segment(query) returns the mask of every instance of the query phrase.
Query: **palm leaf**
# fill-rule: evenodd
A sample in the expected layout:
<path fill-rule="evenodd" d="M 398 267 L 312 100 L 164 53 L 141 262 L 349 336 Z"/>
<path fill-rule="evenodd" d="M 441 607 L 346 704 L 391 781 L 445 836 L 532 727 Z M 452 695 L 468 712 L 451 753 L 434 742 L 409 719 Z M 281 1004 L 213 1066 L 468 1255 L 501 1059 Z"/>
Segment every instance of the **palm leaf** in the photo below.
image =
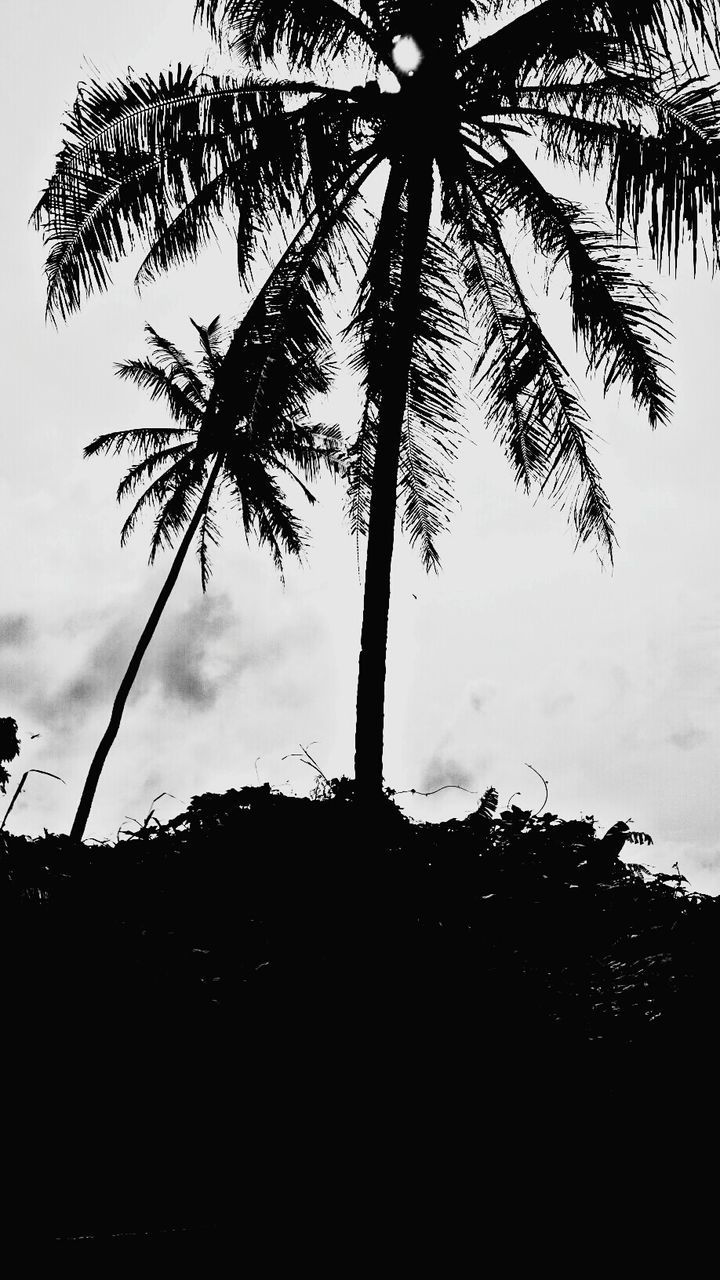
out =
<path fill-rule="evenodd" d="M 134 428 L 102 434 L 83 449 L 83 457 L 89 457 L 98 454 L 119 454 L 126 448 L 132 453 L 142 453 L 146 456 L 155 444 L 160 448 L 169 441 L 178 440 L 186 436 L 188 432 L 183 428 Z"/>
<path fill-rule="evenodd" d="M 220 531 L 215 520 L 211 505 L 209 503 L 203 514 L 198 531 L 198 542 L 197 549 L 201 575 L 201 586 L 204 593 L 206 590 L 211 576 L 212 568 L 209 549 L 219 544 L 220 538 Z"/>
<path fill-rule="evenodd" d="M 678 85 L 646 86 L 644 102 L 656 114 L 657 132 L 627 131 L 619 138 L 611 181 L 618 231 L 629 225 L 635 236 L 646 217 L 652 250 L 659 265 L 666 259 L 677 268 L 679 251 L 684 239 L 691 242 L 693 266 L 697 265 L 698 245 L 704 225 L 710 232 L 710 253 L 715 263 L 720 262 L 720 92 L 718 84 L 705 78 L 694 78 Z"/>
<path fill-rule="evenodd" d="M 193 395 L 180 385 L 176 370 L 169 372 L 150 360 L 135 359 L 116 364 L 115 371 L 118 377 L 131 382 L 148 392 L 152 401 L 163 399 L 173 419 L 184 424 L 187 431 L 197 426 L 202 416 L 202 406 L 198 405 Z"/>
<path fill-rule="evenodd" d="M 205 469 L 199 476 L 192 464 L 192 458 L 188 457 L 177 464 L 173 474 L 172 483 L 162 489 L 159 509 L 155 518 L 153 533 L 151 537 L 149 563 L 153 564 L 158 552 L 173 545 L 176 538 L 187 525 L 196 509 L 204 490 L 207 477 Z M 143 497 L 153 491 L 152 485 Z"/>
<path fill-rule="evenodd" d="M 242 417 L 258 448 L 264 440 L 272 441 L 281 424 L 304 422 L 314 397 L 328 392 L 334 372 L 330 338 L 323 315 L 322 302 L 333 283 L 340 255 L 364 248 L 364 236 L 353 211 L 363 182 L 378 160 L 372 154 L 359 157 L 336 195 L 336 206 L 332 220 L 321 219 L 317 210 L 305 221 L 285 250 L 232 337 L 213 390 L 201 436 L 225 436 Z M 282 430 L 287 443 L 286 425 Z"/>
<path fill-rule="evenodd" d="M 177 457 L 170 466 L 152 481 L 136 500 L 122 527 L 121 534 L 121 546 L 124 546 L 134 530 L 139 517 L 148 509 L 159 508 L 171 497 L 177 488 L 181 488 L 190 475 L 186 453 Z M 141 463 L 130 469 L 118 488 L 117 498 L 121 501 L 138 487 L 141 480 L 145 480 L 156 471 L 160 464 L 157 458 L 146 459 L 148 465 L 144 473 L 140 471 Z M 150 558 L 151 563 L 154 558 L 154 550 Z"/>
<path fill-rule="evenodd" d="M 32 215 L 50 247 L 46 267 L 48 279 L 48 313 L 65 316 L 78 307 L 83 295 L 108 286 L 111 266 L 133 247 L 137 238 L 151 246 L 141 269 L 143 280 L 161 267 L 193 257 L 212 233 L 213 224 L 237 204 L 247 212 L 248 190 L 254 193 L 252 216 L 263 227 L 272 208 L 285 217 L 302 195 L 303 113 L 309 96 L 321 89 L 289 82 L 269 84 L 202 75 L 178 68 L 177 75 L 132 77 L 102 86 L 92 83 L 81 87 L 76 103 L 66 122 L 66 135 L 53 175 Z M 288 103 L 299 98 L 302 105 L 289 111 Z M 247 170 L 253 179 L 249 186 L 243 181 Z"/>
<path fill-rule="evenodd" d="M 460 389 L 461 354 L 468 347 L 468 331 L 457 289 L 457 261 L 442 240 L 430 235 L 422 265 L 419 305 L 409 375 L 407 401 L 400 456 L 399 492 L 403 508 L 402 523 L 412 546 L 418 545 L 425 569 L 439 569 L 437 538 L 447 527 L 453 501 L 449 470 L 456 459 L 461 437 L 465 406 Z"/>
<path fill-rule="evenodd" d="M 473 175 L 468 174 L 448 196 L 467 294 L 484 344 L 475 365 L 475 377 L 484 394 L 488 417 L 513 466 L 516 480 L 528 490 L 537 484 L 572 514 L 579 542 L 594 539 L 612 563 L 615 540 L 609 503 L 592 456 L 592 440 L 586 413 L 566 369 L 548 341 L 518 279 L 496 219 Z"/>
<path fill-rule="evenodd" d="M 293 67 L 309 67 L 350 54 L 357 58 L 377 58 L 383 45 L 381 35 L 361 17 L 336 0 L 295 0 L 291 5 L 285 0 L 196 0 L 196 16 L 208 24 L 214 35 L 219 36 L 226 30 L 230 31 L 231 42 L 242 58 L 259 67 L 283 53 Z"/>
<path fill-rule="evenodd" d="M 446 469 L 456 456 L 461 414 L 457 356 L 468 338 L 455 284 L 456 264 L 441 241 L 431 235 L 423 261 L 400 454 L 399 491 L 403 507 L 402 523 L 412 545 L 418 544 L 426 569 L 439 567 L 436 539 L 447 525 L 451 495 Z M 395 301 L 399 293 L 407 212 L 403 170 L 391 171 L 379 224 L 349 334 L 356 342 L 351 365 L 363 378 L 364 408 L 359 430 L 349 452 L 346 474 L 348 485 L 347 512 L 357 545 L 367 529 L 374 464 L 378 413 L 391 371 L 388 365 Z"/>
<path fill-rule="evenodd" d="M 603 369 L 605 391 L 617 380 L 628 383 L 635 403 L 646 409 L 652 427 L 669 419 L 673 397 L 665 378 L 669 363 L 662 352 L 669 335 L 655 291 L 630 273 L 623 248 L 612 234 L 597 227 L 588 214 L 579 206 L 550 194 L 509 144 L 505 143 L 506 158 L 496 166 L 499 201 L 520 211 L 540 252 L 549 259 L 552 267 L 562 262 L 569 272 L 571 307 L 575 337 L 582 340 L 590 369 Z"/>
<path fill-rule="evenodd" d="M 135 493 L 140 485 L 153 477 L 159 469 L 169 463 L 173 465 L 164 472 L 162 477 L 156 479 L 153 490 L 157 500 L 173 487 L 176 477 L 185 473 L 182 466 L 176 473 L 175 464 L 181 464 L 193 451 L 193 442 L 183 442 L 179 444 L 150 452 L 140 461 L 129 468 L 118 487 L 116 496 L 119 503 Z M 163 478 L 167 476 L 167 483 Z"/>
<path fill-rule="evenodd" d="M 564 74 L 573 63 L 587 61 L 602 68 L 623 63 L 630 67 L 651 69 L 660 55 L 673 64 L 680 53 L 686 66 L 698 66 L 704 49 L 717 58 L 718 50 L 717 10 L 714 0 L 572 0 L 544 0 L 468 48 L 460 57 L 458 65 L 466 84 L 494 78 L 506 88 L 524 82 L 530 75 L 551 78 Z M 503 16 L 513 7 L 504 0 L 490 7 Z"/>

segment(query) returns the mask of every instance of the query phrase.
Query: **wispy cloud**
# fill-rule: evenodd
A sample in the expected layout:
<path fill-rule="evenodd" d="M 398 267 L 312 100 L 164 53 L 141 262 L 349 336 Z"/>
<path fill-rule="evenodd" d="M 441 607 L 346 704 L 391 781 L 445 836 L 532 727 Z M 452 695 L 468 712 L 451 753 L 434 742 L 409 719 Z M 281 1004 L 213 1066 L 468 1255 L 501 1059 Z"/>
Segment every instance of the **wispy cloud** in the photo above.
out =
<path fill-rule="evenodd" d="M 474 779 L 471 773 L 453 757 L 435 754 L 427 764 L 423 773 L 420 790 L 430 792 L 444 786 L 455 786 L 462 787 L 472 790 Z"/>
<path fill-rule="evenodd" d="M 0 648 L 12 649 L 25 645 L 30 639 L 32 635 L 32 627 L 29 615 L 21 613 L 0 615 Z"/>
<path fill-rule="evenodd" d="M 165 617 L 144 658 L 132 697 L 136 699 L 154 691 L 161 699 L 201 713 L 212 708 L 227 688 L 249 672 L 288 682 L 287 698 L 292 700 L 291 673 L 298 653 L 308 648 L 307 618 L 282 627 L 269 619 L 237 614 L 228 594 L 195 598 L 179 615 Z M 35 642 L 33 649 L 24 649 L 22 663 L 8 649 L 3 670 L 26 712 L 49 728 L 67 733 L 81 732 L 85 719 L 99 706 L 110 706 L 139 637 L 144 615 L 128 610 L 124 617 L 108 619 L 106 614 L 88 620 L 68 653 L 66 627 L 62 627 L 64 670 L 53 677 L 44 666 Z M 14 634 L 21 634 L 22 627 L 14 627 Z M 298 671 L 295 683 L 303 681 Z"/>
<path fill-rule="evenodd" d="M 689 726 L 683 729 L 673 732 L 668 735 L 668 741 L 677 748 L 684 751 L 690 751 L 695 749 L 700 746 L 708 740 L 710 736 L 709 732 L 695 726 Z"/>
<path fill-rule="evenodd" d="M 163 693 L 168 697 L 195 708 L 202 709 L 213 705 L 229 674 L 224 662 L 220 670 L 210 671 L 209 664 L 213 648 L 233 627 L 235 619 L 228 596 L 201 599 L 189 606 L 175 627 L 157 647 L 151 663 L 152 675 L 158 679 Z"/>

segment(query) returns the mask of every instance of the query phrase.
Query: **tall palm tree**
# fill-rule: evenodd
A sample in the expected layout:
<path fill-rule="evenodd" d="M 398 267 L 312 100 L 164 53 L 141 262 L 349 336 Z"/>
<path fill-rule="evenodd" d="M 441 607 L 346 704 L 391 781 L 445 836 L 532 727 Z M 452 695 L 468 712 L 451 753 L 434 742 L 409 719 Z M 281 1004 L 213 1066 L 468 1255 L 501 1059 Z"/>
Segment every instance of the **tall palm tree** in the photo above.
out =
<path fill-rule="evenodd" d="M 105 761 L 116 738 L 131 688 L 196 535 L 203 592 L 211 572 L 209 548 L 218 541 L 217 503 L 224 490 L 239 509 L 246 537 L 268 547 L 282 577 L 284 553 L 300 557 L 305 543 L 304 531 L 287 503 L 282 486 L 283 478 L 295 481 L 311 503 L 315 499 L 303 481 L 315 479 L 323 465 L 335 473 L 340 465 L 339 429 L 309 422 L 304 412 L 313 396 L 328 391 L 331 369 L 325 332 L 315 312 L 315 301 L 297 281 L 287 259 L 284 271 L 271 274 L 227 347 L 217 318 L 208 326 L 195 325 L 201 342 L 201 357 L 196 366 L 175 345 L 146 325 L 153 357 L 119 363 L 117 374 L 150 392 L 151 399 L 163 399 L 176 425 L 165 428 L 136 428 L 99 435 L 85 450 L 85 456 L 128 451 L 141 458 L 129 468 L 117 491 L 118 501 L 141 491 L 124 523 L 121 540 L 124 545 L 143 512 L 155 510 L 150 561 L 184 529 L 170 568 L 133 653 L 114 700 L 109 721 L 91 763 L 71 830 L 71 837 L 81 841 Z"/>
<path fill-rule="evenodd" d="M 373 217 L 352 328 L 366 406 L 349 473 L 355 525 L 368 536 L 357 705 L 356 781 L 365 796 L 381 791 L 386 644 L 398 482 L 404 490 L 406 518 L 429 567 L 437 563 L 434 540 L 444 521 L 442 452 L 457 416 L 453 375 L 459 339 L 473 354 L 473 383 L 520 484 L 568 505 L 579 537 L 612 558 L 614 535 L 609 505 L 593 455 L 592 434 L 576 388 L 542 325 L 512 246 L 517 231 L 568 286 L 571 327 L 591 371 L 600 370 L 606 388 L 622 382 L 654 426 L 669 419 L 672 397 L 667 380 L 666 325 L 653 290 L 633 272 L 631 259 L 643 236 L 659 265 L 676 266 L 684 243 L 695 268 L 700 245 L 714 263 L 720 255 L 720 96 L 708 70 L 719 69 L 717 0 L 283 0 L 197 0 L 196 14 L 239 55 L 241 75 L 172 74 L 81 85 L 56 167 L 35 213 L 48 238 L 48 308 L 65 316 L 93 289 L 107 287 L 110 268 L 140 235 L 149 248 L 137 276 L 141 283 L 195 254 L 219 219 L 237 229 L 239 275 L 244 281 L 272 225 L 307 225 L 319 246 L 332 234 L 344 242 L 361 189 L 372 195 L 381 176 L 385 193 Z M 605 185 L 606 218 L 548 186 L 548 166 Z M 357 84 L 348 86 L 347 65 L 353 58 Z"/>

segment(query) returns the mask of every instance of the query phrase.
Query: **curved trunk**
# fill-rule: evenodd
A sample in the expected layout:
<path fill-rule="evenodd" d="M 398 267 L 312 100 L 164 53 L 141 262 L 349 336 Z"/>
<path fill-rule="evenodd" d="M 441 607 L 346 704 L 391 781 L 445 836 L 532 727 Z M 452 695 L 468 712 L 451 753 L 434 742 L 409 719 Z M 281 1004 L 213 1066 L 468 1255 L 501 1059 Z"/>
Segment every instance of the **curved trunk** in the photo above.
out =
<path fill-rule="evenodd" d="M 386 664 L 392 557 L 393 553 L 399 458 L 420 290 L 422 262 L 429 233 L 433 186 L 432 160 L 428 159 L 411 175 L 408 185 L 408 210 L 402 266 L 393 331 L 386 362 L 393 375 L 384 391 L 378 416 L 377 439 L 368 527 L 368 538 L 357 693 L 355 752 L 355 776 L 358 799 L 369 802 L 382 797 L 383 777 L 383 735 Z"/>
<path fill-rule="evenodd" d="M 143 658 L 157 627 L 203 515 L 208 505 L 222 465 L 222 456 L 218 455 L 206 487 L 175 555 L 172 565 L 136 647 L 116 695 L 108 725 L 95 753 L 86 779 L 70 834 L 71 839 L 81 841 L 83 836 L 99 780 L 107 757 L 119 730 L 125 706 Z"/>

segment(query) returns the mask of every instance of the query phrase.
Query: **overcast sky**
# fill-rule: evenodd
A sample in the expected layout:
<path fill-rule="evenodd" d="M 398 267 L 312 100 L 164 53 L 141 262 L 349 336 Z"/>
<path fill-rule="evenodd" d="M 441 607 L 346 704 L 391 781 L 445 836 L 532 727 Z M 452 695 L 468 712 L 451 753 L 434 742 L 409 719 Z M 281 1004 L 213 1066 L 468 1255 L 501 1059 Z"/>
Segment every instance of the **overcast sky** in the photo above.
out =
<path fill-rule="evenodd" d="M 455 473 L 459 508 L 442 546 L 443 572 L 430 578 L 401 541 L 394 568 L 386 729 L 386 778 L 393 787 L 429 791 L 451 782 L 478 794 L 491 784 L 528 807 L 539 807 L 544 791 L 529 762 L 549 781 L 551 810 L 567 818 L 593 813 L 601 831 L 621 818 L 653 836 L 650 864 L 668 871 L 675 860 L 696 889 L 720 892 L 718 733 L 720 627 L 716 314 L 720 281 L 661 281 L 674 327 L 676 410 L 674 424 L 653 434 L 626 399 L 588 394 L 620 544 L 614 573 L 603 572 L 590 550 L 578 550 L 563 514 L 515 492 L 509 468 L 478 414 L 468 420 L 469 438 Z M 194 350 L 191 321 L 238 313 L 232 251 L 213 249 L 196 267 L 155 284 L 139 298 L 128 267 L 115 271 L 115 286 L 56 331 L 44 318 L 43 245 L 27 223 L 61 142 L 60 120 L 84 75 L 162 70 L 179 61 L 202 64 L 208 39 L 192 27 L 193 0 L 127 0 L 120 6 L 89 0 L 27 0 L 3 8 L 1 240 L 3 254 L 0 512 L 0 713 L 18 720 L 23 746 L 2 811 L 23 769 L 40 767 L 62 776 L 66 785 L 33 774 L 7 825 L 15 832 L 67 831 L 118 682 L 167 569 L 167 558 L 147 568 L 149 530 L 142 526 L 125 549 L 118 547 L 122 513 L 113 499 L 122 468 L 115 460 L 82 460 L 82 447 L 102 431 L 165 421 L 138 390 L 113 377 L 113 362 L 144 353 L 144 323 Z M 113 838 L 126 816 L 142 820 L 159 792 L 158 815 L 164 819 L 186 807 L 192 795 L 258 781 L 305 793 L 314 779 L 294 754 L 307 744 L 328 776 L 352 772 L 355 685 L 361 599 L 353 543 L 342 522 L 342 491 L 326 483 L 308 520 L 314 539 L 306 568 L 289 566 L 284 590 L 265 553 L 245 543 L 236 521 L 227 516 L 210 589 L 202 596 L 196 562 L 189 560 L 141 673 L 98 792 L 87 836 Z M 434 819 L 470 811 L 475 795 L 450 790 L 408 806 L 413 814 Z M 342 382 L 328 416 L 340 422 L 350 412 Z"/>

